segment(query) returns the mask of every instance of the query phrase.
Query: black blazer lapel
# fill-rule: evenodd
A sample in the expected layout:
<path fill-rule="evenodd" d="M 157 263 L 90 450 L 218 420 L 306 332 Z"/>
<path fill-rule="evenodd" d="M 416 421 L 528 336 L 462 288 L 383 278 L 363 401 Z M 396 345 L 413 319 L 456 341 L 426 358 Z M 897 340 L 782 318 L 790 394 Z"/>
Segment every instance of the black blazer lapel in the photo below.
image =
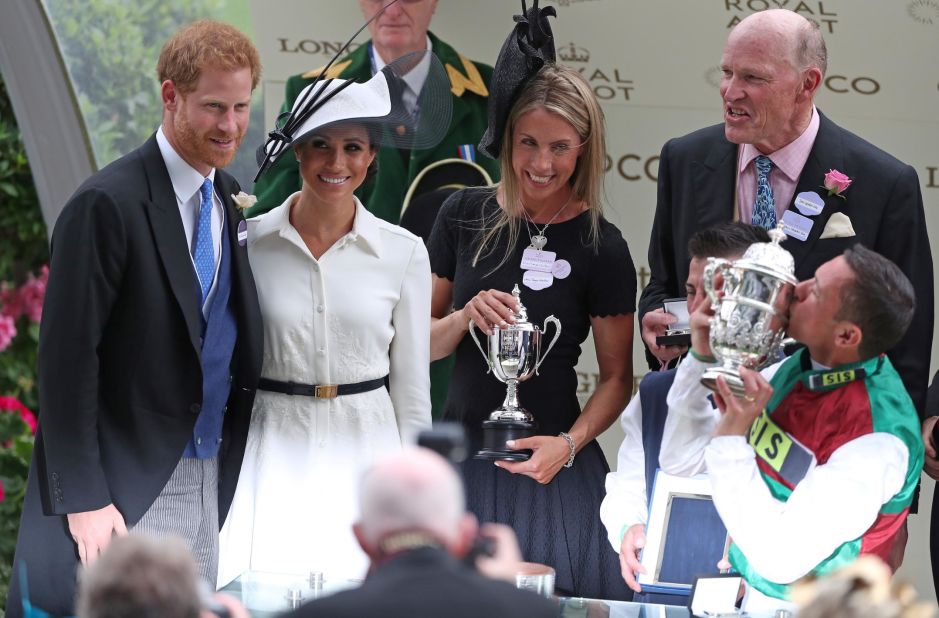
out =
<path fill-rule="evenodd" d="M 691 164 L 694 181 L 694 200 L 697 216 L 697 226 L 691 233 L 718 223 L 733 219 L 735 201 L 737 146 L 722 138 L 711 150 L 706 159 L 701 162 L 695 161 Z"/>
<path fill-rule="evenodd" d="M 781 245 L 793 255 L 797 272 L 803 261 L 811 252 L 833 213 L 842 211 L 845 200 L 836 196 L 829 196 L 823 186 L 825 174 L 832 168 L 851 174 L 844 169 L 841 135 L 837 128 L 824 116 L 820 114 L 819 129 L 811 151 L 800 176 L 792 200 L 787 209 L 800 214 L 795 206 L 795 199 L 801 192 L 815 192 L 824 199 L 824 207 L 821 213 L 815 216 L 805 215 L 814 221 L 808 237 L 804 242 L 790 237 Z"/>
<path fill-rule="evenodd" d="M 149 198 L 145 204 L 156 246 L 168 278 L 170 286 L 183 314 L 191 342 L 197 355 L 201 354 L 201 311 L 197 293 L 198 285 L 174 191 L 155 137 L 152 136 L 144 145 L 141 152 L 150 190 Z"/>

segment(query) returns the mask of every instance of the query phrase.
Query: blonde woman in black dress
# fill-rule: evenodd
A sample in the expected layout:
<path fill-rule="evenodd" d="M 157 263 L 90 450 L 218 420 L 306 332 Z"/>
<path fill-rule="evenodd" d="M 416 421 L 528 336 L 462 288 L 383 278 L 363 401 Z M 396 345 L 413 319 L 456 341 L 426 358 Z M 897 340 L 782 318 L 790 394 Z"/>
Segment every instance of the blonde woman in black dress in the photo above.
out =
<path fill-rule="evenodd" d="M 603 115 L 590 87 L 576 71 L 548 61 L 534 76 L 526 77 L 520 93 L 511 101 L 501 129 L 489 119 L 493 140 L 484 150 L 501 157 L 502 182 L 494 188 L 469 188 L 455 194 L 444 204 L 428 244 L 433 276 L 431 359 L 456 352 L 456 363 L 443 418 L 462 422 L 476 451 L 481 443 L 481 422 L 502 403 L 506 387 L 487 372 L 486 364 L 467 332 L 470 320 L 487 334 L 493 325 L 510 322 L 517 307 L 510 290 L 518 283 L 530 322 L 540 324 L 553 313 L 562 323 L 562 334 L 540 368 L 540 374 L 519 387 L 521 403 L 536 416 L 539 435 L 518 440 L 509 447 L 533 451 L 528 462 L 468 460 L 463 466 L 469 508 L 483 521 L 506 523 L 515 529 L 525 559 L 554 566 L 558 593 L 597 598 L 621 599 L 630 597 L 598 516 L 608 466 L 595 438 L 615 421 L 631 390 L 636 277 L 629 250 L 619 231 L 602 217 L 601 202 L 604 148 Z M 592 332 L 600 372 L 597 388 L 582 410 L 577 399 L 578 380 L 574 369 L 584 340 Z M 550 273 L 530 269 L 533 251 L 550 262 Z"/>

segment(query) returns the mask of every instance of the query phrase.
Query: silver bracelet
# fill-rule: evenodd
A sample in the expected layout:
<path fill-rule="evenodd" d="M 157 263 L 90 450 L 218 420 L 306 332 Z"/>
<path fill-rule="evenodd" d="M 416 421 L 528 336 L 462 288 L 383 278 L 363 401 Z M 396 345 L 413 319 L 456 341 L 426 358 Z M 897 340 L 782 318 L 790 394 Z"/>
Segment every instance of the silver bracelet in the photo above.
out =
<path fill-rule="evenodd" d="M 570 455 L 568 461 L 564 465 L 565 468 L 569 468 L 573 466 L 576 450 L 575 443 L 572 437 L 568 433 L 564 432 L 560 432 L 558 435 L 566 440 L 570 449 Z"/>

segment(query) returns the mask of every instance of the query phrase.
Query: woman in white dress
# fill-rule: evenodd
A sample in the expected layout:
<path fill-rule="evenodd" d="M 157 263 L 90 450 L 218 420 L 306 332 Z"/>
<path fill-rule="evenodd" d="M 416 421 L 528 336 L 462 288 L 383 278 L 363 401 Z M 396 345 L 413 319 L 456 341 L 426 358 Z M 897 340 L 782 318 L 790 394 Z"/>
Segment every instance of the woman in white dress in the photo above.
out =
<path fill-rule="evenodd" d="M 303 181 L 302 189 L 271 211 L 248 221 L 247 237 L 249 257 L 258 290 L 264 325 L 264 352 L 262 374 L 252 416 L 245 456 L 233 503 L 220 535 L 220 587 L 247 570 L 299 574 L 322 570 L 331 581 L 363 578 L 368 562 L 350 530 L 357 513 L 355 489 L 360 475 L 377 457 L 415 440 L 417 432 L 430 426 L 429 373 L 429 319 L 431 282 L 428 255 L 420 238 L 369 213 L 352 193 L 366 178 L 378 148 L 383 126 L 393 120 L 395 79 L 387 68 L 366 83 L 340 88 L 344 80 L 325 80 L 307 87 L 322 89 L 306 99 L 302 93 L 282 133 L 267 142 L 268 159 L 295 154 Z M 329 100 L 317 109 L 310 101 Z"/>

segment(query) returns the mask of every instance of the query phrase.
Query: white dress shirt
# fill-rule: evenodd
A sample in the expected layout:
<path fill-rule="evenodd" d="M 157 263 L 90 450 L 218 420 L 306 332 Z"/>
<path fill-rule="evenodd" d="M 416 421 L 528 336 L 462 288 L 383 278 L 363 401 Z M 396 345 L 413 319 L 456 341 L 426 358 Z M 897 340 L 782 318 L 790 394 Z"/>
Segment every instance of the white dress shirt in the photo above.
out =
<path fill-rule="evenodd" d="M 410 71 L 402 77 L 407 87 L 402 94 L 402 100 L 409 113 L 413 114 L 421 91 L 429 73 L 431 61 L 430 54 L 425 54 L 417 65 Z M 377 73 L 388 64 L 372 46 L 372 57 L 374 72 Z M 431 41 L 428 36 L 426 39 L 425 49 L 431 52 L 432 46 Z"/>
<path fill-rule="evenodd" d="M 642 409 L 640 396 L 637 391 L 620 417 L 620 424 L 625 436 L 618 452 L 616 470 L 607 474 L 605 484 L 606 494 L 601 504 L 600 511 L 601 520 L 607 530 L 608 539 L 616 552 L 620 551 L 623 532 L 634 524 L 646 524 L 648 515 L 647 490 L 645 476 L 645 456 L 642 438 Z"/>
<path fill-rule="evenodd" d="M 156 138 L 172 184 L 179 209 L 187 242 L 190 252 L 190 258 L 195 275 L 195 265 L 192 257 L 193 239 L 201 205 L 201 187 L 206 177 L 213 182 L 213 205 L 211 221 L 212 238 L 215 260 L 215 271 L 209 292 L 206 297 L 203 311 L 210 306 L 217 287 L 216 282 L 220 264 L 222 231 L 224 227 L 225 217 L 224 209 L 214 186 L 215 168 L 211 170 L 208 176 L 204 177 L 184 160 L 180 156 L 166 138 L 161 125 L 157 132 Z"/>

